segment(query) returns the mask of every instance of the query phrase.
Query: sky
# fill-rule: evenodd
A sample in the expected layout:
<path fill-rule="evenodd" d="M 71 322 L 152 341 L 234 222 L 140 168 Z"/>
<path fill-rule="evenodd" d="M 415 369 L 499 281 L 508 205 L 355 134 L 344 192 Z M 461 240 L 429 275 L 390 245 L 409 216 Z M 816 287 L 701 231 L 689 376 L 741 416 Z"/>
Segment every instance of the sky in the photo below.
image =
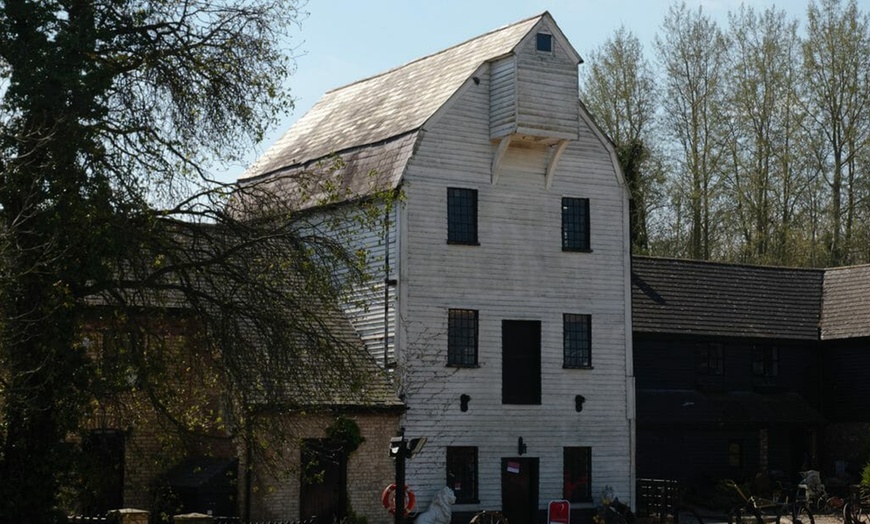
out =
<path fill-rule="evenodd" d="M 243 163 L 216 170 L 215 175 L 223 181 L 233 181 L 273 143 L 327 91 L 385 71 L 460 43 L 505 25 L 549 11 L 574 47 L 585 59 L 622 25 L 634 33 L 651 57 L 655 37 L 673 0 L 310 0 L 304 9 L 307 14 L 299 22 L 286 49 L 296 57 L 296 70 L 286 85 L 296 103 L 291 114 L 267 134 L 263 141 L 246 155 Z M 684 0 L 689 8 L 696 9 L 700 6 L 723 27 L 727 27 L 727 13 L 738 8 L 742 0 Z M 790 17 L 804 22 L 808 0 L 745 0 L 745 4 L 761 11 L 771 6 L 786 10 Z M 870 13 L 870 0 L 858 0 L 859 9 Z"/>

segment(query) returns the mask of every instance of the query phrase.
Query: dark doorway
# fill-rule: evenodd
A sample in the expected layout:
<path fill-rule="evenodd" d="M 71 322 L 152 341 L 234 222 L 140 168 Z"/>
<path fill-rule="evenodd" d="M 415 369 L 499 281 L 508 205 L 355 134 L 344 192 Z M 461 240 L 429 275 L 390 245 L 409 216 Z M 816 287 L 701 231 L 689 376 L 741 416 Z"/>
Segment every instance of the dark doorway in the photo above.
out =
<path fill-rule="evenodd" d="M 82 473 L 85 480 L 85 484 L 81 498 L 82 512 L 87 515 L 105 514 L 110 510 L 123 508 L 125 437 L 121 430 L 93 430 L 82 439 Z"/>
<path fill-rule="evenodd" d="M 536 520 L 538 506 L 539 458 L 502 458 L 501 482 L 502 510 L 511 524 L 533 524 Z"/>
<path fill-rule="evenodd" d="M 346 510 L 347 474 L 347 462 L 345 454 L 334 442 L 327 439 L 306 439 L 303 444 L 301 455 L 301 468 L 300 519 L 306 519 L 315 516 L 318 522 L 330 522 L 339 521 L 345 517 Z"/>
<path fill-rule="evenodd" d="M 502 320 L 503 363 L 502 384 L 502 404 L 541 404 L 541 321 Z"/>
<path fill-rule="evenodd" d="M 170 470 L 167 475 L 167 484 L 173 494 L 181 505 L 179 512 L 186 513 L 200 513 L 231 517 L 238 514 L 237 491 L 238 461 L 234 458 L 200 456 L 187 458 Z"/>

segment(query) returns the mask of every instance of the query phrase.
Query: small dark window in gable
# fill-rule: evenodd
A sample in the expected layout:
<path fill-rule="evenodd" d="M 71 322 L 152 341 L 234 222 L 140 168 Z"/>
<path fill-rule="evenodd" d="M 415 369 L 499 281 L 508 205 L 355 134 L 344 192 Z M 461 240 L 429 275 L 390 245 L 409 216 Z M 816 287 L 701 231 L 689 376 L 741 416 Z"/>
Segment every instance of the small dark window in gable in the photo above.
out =
<path fill-rule="evenodd" d="M 537 33 L 536 38 L 536 47 L 537 51 L 549 53 L 553 52 L 552 35 L 545 33 Z"/>
<path fill-rule="evenodd" d="M 590 251 L 590 227 L 589 198 L 580 198 L 562 197 L 562 247 L 563 251 Z"/>
<path fill-rule="evenodd" d="M 477 366 L 478 346 L 478 311 L 463 309 L 449 309 L 448 314 L 448 366 Z"/>
<path fill-rule="evenodd" d="M 454 244 L 469 244 L 474 245 L 478 243 L 477 224 L 477 190 L 462 188 L 447 188 L 448 242 Z"/>
<path fill-rule="evenodd" d="M 591 367 L 591 316 L 580 314 L 563 314 L 563 347 L 564 355 L 563 368 L 587 368 Z"/>

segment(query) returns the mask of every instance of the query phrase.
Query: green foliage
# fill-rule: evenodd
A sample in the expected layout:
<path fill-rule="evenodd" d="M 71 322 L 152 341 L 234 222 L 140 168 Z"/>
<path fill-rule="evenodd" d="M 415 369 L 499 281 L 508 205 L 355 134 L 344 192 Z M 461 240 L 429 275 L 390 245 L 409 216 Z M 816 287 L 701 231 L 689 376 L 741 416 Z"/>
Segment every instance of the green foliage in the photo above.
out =
<path fill-rule="evenodd" d="M 342 416 L 338 416 L 326 430 L 327 437 L 341 448 L 345 454 L 349 455 L 357 449 L 365 440 L 357 423 L 352 419 Z"/>
<path fill-rule="evenodd" d="M 868 12 L 855 0 L 810 0 L 803 20 L 792 19 L 774 6 L 759 11 L 747 2 L 728 13 L 727 24 L 717 23 L 707 9 L 673 1 L 655 40 L 655 69 L 648 64 L 640 44 L 628 29 L 621 28 L 590 54 L 581 72 L 581 99 L 614 143 L 632 192 L 632 247 L 635 253 L 755 264 L 820 267 L 870 262 L 870 184 L 864 174 L 870 165 L 870 24 Z M 638 138 L 651 155 L 634 174 L 629 147 Z"/>
<path fill-rule="evenodd" d="M 368 520 L 365 516 L 357 514 L 350 506 L 350 504 L 348 501 L 347 515 L 340 520 L 341 524 L 368 524 Z"/>
<path fill-rule="evenodd" d="M 2 395 L 0 422 L 0 478 L 18 480 L 0 483 L 0 515 L 8 521 L 51 522 L 62 512 L 57 498 L 75 463 L 76 449 L 66 439 L 97 411 L 113 424 L 150 425 L 175 433 L 172 443 L 194 452 L 240 439 L 260 407 L 294 408 L 299 398 L 288 394 L 288 386 L 302 382 L 328 387 L 340 380 L 358 384 L 362 372 L 350 356 L 357 347 L 330 330 L 335 305 L 353 285 L 364 285 L 366 261 L 342 246 L 352 231 L 326 235 L 309 207 L 353 199 L 341 184 L 341 165 L 312 168 L 309 179 L 327 182 L 305 195 L 302 187 L 284 189 L 280 181 L 222 185 L 208 179 L 207 162 L 231 159 L 261 138 L 264 130 L 292 105 L 283 84 L 293 65 L 284 48 L 298 13 L 296 0 L 159 1 L 106 0 L 40 1 L 10 0 L 0 5 L 0 231 L 0 292 Z M 365 227 L 383 228 L 383 205 L 392 205 L 393 193 L 373 186 L 361 220 Z M 293 429 L 280 423 L 267 431 L 275 448 Z M 267 453 L 268 443 L 255 448 Z"/>
<path fill-rule="evenodd" d="M 870 487 L 870 463 L 867 463 L 862 470 L 860 484 L 865 487 Z"/>

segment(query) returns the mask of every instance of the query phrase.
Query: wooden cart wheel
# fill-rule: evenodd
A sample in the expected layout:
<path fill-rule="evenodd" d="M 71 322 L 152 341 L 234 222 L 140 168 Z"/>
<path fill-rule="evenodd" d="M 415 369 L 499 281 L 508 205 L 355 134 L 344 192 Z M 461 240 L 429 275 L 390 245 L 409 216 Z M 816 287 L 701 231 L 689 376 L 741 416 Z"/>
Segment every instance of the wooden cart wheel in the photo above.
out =
<path fill-rule="evenodd" d="M 509 520 L 502 513 L 495 511 L 481 511 L 473 516 L 469 524 L 509 524 Z"/>

